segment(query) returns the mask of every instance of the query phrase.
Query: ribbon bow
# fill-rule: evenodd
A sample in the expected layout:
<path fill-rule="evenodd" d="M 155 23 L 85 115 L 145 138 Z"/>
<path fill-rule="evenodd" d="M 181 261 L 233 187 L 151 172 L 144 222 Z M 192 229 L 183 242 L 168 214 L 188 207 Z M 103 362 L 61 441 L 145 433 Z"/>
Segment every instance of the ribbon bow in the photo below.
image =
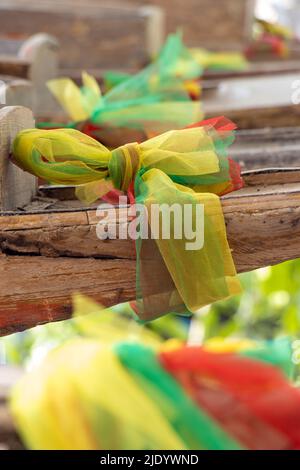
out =
<path fill-rule="evenodd" d="M 152 135 L 164 132 L 170 129 L 180 129 L 193 122 L 199 121 L 203 115 L 200 102 L 192 101 L 184 81 L 198 79 L 202 74 L 202 67 L 193 57 L 183 44 L 180 33 L 169 36 L 157 59 L 139 73 L 127 79 L 103 95 L 96 80 L 84 71 L 82 75 L 82 86 L 78 87 L 76 83 L 68 78 L 62 78 L 51 80 L 47 83 L 49 89 L 73 121 L 68 127 L 79 128 L 79 122 L 88 122 L 84 127 L 86 132 L 97 138 L 102 132 L 104 128 L 124 127 L 128 129 L 142 130 Z M 193 93 L 198 94 L 200 87 L 193 82 Z M 53 124 L 44 123 L 39 126 L 53 128 Z M 56 123 L 54 127 L 63 127 Z"/>
<path fill-rule="evenodd" d="M 226 231 L 219 196 L 242 186 L 238 165 L 228 159 L 227 150 L 233 139 L 232 131 L 236 126 L 223 118 L 217 118 L 180 131 L 170 131 L 140 144 L 134 143 L 125 145 L 111 151 L 95 140 L 73 129 L 43 130 L 36 129 L 21 131 L 14 141 L 13 152 L 15 162 L 23 169 L 54 183 L 78 185 L 78 194 L 87 201 L 95 200 L 115 188 L 126 192 L 133 181 L 136 201 L 147 209 L 149 215 L 154 205 L 161 207 L 166 204 L 171 208 L 176 204 L 184 211 L 187 204 L 190 208 L 189 216 L 192 227 L 198 230 L 197 207 L 201 204 L 204 209 L 204 222 L 201 227 L 204 238 L 204 246 L 187 249 L 187 244 L 191 241 L 185 231 L 181 230 L 181 238 L 174 235 L 178 228 L 183 229 L 184 221 L 176 222 L 170 217 L 170 238 L 166 240 L 160 228 L 154 237 L 136 241 L 137 261 L 137 312 L 142 320 L 148 320 L 169 312 L 187 313 L 196 311 L 201 307 L 239 292 L 240 288 L 226 235 Z M 154 229 L 153 222 L 147 220 L 152 234 Z"/>

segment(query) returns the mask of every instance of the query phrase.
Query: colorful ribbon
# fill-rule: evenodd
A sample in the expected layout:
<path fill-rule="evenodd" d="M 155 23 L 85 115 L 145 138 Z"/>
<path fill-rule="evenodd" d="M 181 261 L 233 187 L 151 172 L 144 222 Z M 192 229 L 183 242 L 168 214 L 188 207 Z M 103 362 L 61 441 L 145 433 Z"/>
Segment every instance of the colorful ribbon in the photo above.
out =
<path fill-rule="evenodd" d="M 184 84 L 184 80 L 190 80 L 201 75 L 202 69 L 198 62 L 194 60 L 182 43 L 180 35 L 171 35 L 156 61 L 134 76 L 129 78 L 115 87 L 103 96 L 95 79 L 85 72 L 82 75 L 82 87 L 80 88 L 69 78 L 54 79 L 48 82 L 48 87 L 69 116 L 74 122 L 66 126 L 84 130 L 88 124 L 90 135 L 101 140 L 101 134 L 108 128 L 122 128 L 143 130 L 149 135 L 158 134 L 173 129 L 180 129 L 193 122 L 199 121 L 203 116 L 200 103 L 191 101 L 189 93 Z M 42 127 L 53 128 L 53 124 L 44 123 L 38 126 Z M 184 79 L 182 75 L 182 64 L 184 64 Z"/>
<path fill-rule="evenodd" d="M 89 202 L 105 194 L 112 188 L 126 192 L 133 182 L 136 202 L 146 208 L 151 215 L 154 204 L 158 207 L 177 205 L 185 218 L 185 209 L 189 206 L 189 220 L 192 228 L 197 227 L 196 234 L 203 229 L 204 241 L 203 249 L 198 246 L 187 249 L 187 244 L 191 241 L 184 231 L 184 219 L 176 222 L 170 217 L 170 236 L 166 240 L 162 232 L 162 221 L 156 236 L 143 240 L 139 236 L 136 242 L 137 262 L 137 308 L 140 319 L 149 320 L 172 311 L 184 314 L 197 311 L 201 307 L 240 292 L 240 287 L 226 235 L 226 231 L 219 196 L 242 186 L 238 165 L 228 160 L 227 151 L 233 139 L 232 130 L 236 127 L 224 118 L 218 118 L 181 131 L 171 131 L 139 144 L 128 144 L 111 151 L 98 142 L 76 130 L 64 129 L 45 131 L 35 129 L 21 131 L 14 141 L 13 152 L 15 162 L 23 169 L 54 183 L 79 185 L 78 194 Z M 197 210 L 200 204 L 204 209 L 204 225 L 199 228 Z M 155 230 L 151 216 L 148 220 L 143 219 L 144 229 Z M 177 228 L 182 229 L 180 238 L 174 235 Z"/>
<path fill-rule="evenodd" d="M 261 19 L 255 18 L 253 40 L 247 47 L 245 53 L 247 57 L 253 59 L 260 56 L 262 53 L 276 56 L 282 59 L 286 59 L 290 54 L 290 48 L 292 41 L 296 39 L 293 31 L 289 28 L 277 23 L 271 23 Z"/>
<path fill-rule="evenodd" d="M 174 80 L 183 83 L 185 88 L 188 92 L 192 91 L 195 99 L 199 98 L 201 92 L 201 88 L 199 84 L 199 80 L 203 73 L 203 65 L 184 44 L 182 40 L 182 35 L 179 33 L 169 35 L 157 58 L 140 74 L 136 76 L 148 80 L 148 86 L 151 87 L 155 83 L 169 82 Z M 107 71 L 104 75 L 104 82 L 106 90 L 110 90 L 126 82 L 131 83 L 127 81 L 132 79 L 132 75 L 128 73 L 113 71 Z"/>
<path fill-rule="evenodd" d="M 193 48 L 189 49 L 184 46 L 180 33 L 175 34 L 170 34 L 159 56 L 155 61 L 156 65 L 159 64 L 159 69 L 156 75 L 161 75 L 165 81 L 176 78 L 181 81 L 192 99 L 199 100 L 201 95 L 201 87 L 200 80 L 205 70 L 226 71 L 237 71 L 247 69 L 248 63 L 244 54 L 237 52 L 212 52 L 202 48 Z M 113 71 L 107 71 L 104 75 L 105 90 L 110 90 L 127 82 L 133 77 L 128 73 Z M 152 65 L 147 70 L 151 70 Z"/>
<path fill-rule="evenodd" d="M 243 53 L 235 52 L 213 52 L 206 50 L 202 48 L 191 48 L 190 51 L 192 57 L 202 66 L 204 70 L 214 71 L 236 71 L 243 70 L 247 69 L 249 65 L 247 60 Z"/>
<path fill-rule="evenodd" d="M 109 328 L 105 328 L 107 320 L 103 322 L 101 307 L 81 298 L 81 309 L 77 310 L 75 321 L 80 321 L 80 337 L 72 339 L 49 354 L 39 367 L 25 376 L 12 392 L 11 409 L 16 425 L 27 447 L 31 449 L 138 450 L 180 449 L 237 450 L 300 449 L 300 392 L 289 383 L 284 373 L 287 364 L 291 364 L 291 348 L 288 341 L 283 340 L 267 343 L 236 341 L 231 342 L 231 347 L 225 342 L 213 340 L 203 347 L 188 347 L 179 343 L 169 342 L 163 343 L 144 331 L 134 332 L 122 322 L 111 322 L 114 317 L 110 311 Z"/>

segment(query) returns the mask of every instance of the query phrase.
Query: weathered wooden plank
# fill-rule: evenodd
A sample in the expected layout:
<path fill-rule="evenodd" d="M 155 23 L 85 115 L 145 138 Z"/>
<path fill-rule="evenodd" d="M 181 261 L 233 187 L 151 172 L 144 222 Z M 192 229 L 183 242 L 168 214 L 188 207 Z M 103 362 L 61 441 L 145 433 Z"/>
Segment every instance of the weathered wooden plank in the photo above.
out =
<path fill-rule="evenodd" d="M 277 168 L 291 167 L 294 168 L 300 167 L 300 127 L 291 128 L 282 128 L 274 129 L 270 128 L 239 131 L 235 142 L 230 150 L 230 156 L 240 163 L 243 169 L 248 169 Z"/>
<path fill-rule="evenodd" d="M 265 144 L 269 145 L 275 142 L 284 144 L 289 142 L 292 143 L 300 141 L 300 127 L 287 127 L 277 128 L 268 127 L 264 128 L 256 129 L 240 130 L 236 131 L 236 142 L 234 145 L 244 146 L 248 144 L 252 145 L 254 143 L 265 145 Z"/>
<path fill-rule="evenodd" d="M 293 104 L 292 98 L 299 76 L 298 74 L 274 75 L 257 78 L 231 79 L 222 82 L 215 91 L 204 97 L 204 110 L 208 116 L 224 115 L 236 122 L 240 129 L 270 127 L 281 127 L 296 126 L 300 124 L 300 106 Z"/>
<path fill-rule="evenodd" d="M 163 8 L 166 14 L 166 27 L 168 33 L 172 33 L 180 28 L 183 30 L 185 40 L 190 46 L 229 49 L 233 47 L 238 47 L 242 48 L 244 43 L 251 37 L 251 28 L 254 11 L 255 1 L 251 0 L 218 0 L 216 3 L 209 0 L 185 0 L 184 2 L 180 0 L 130 0 L 130 4 L 151 4 Z M 73 0 L 73 3 L 82 3 L 82 0 Z"/>
<path fill-rule="evenodd" d="M 1 39 L 0 42 L 0 49 L 2 53 L 0 56 L 0 75 L 10 75 L 16 77 L 23 78 L 27 78 L 29 75 L 30 63 L 27 61 L 16 56 L 8 55 L 3 55 L 3 49 L 1 46 Z"/>
<path fill-rule="evenodd" d="M 72 5 L 69 1 L 57 2 L 21 2 L 14 0 L 2 0 L 0 5 L 1 25 L 2 34 L 9 34 L 30 35 L 43 31 L 58 38 L 61 44 L 59 53 L 61 66 L 68 69 L 77 68 L 87 69 L 100 67 L 109 68 L 116 66 L 124 68 L 133 67 L 140 67 L 147 63 L 152 55 L 158 52 L 163 42 L 163 30 L 164 26 L 162 10 L 156 7 L 132 7 L 122 4 L 108 5 L 104 2 L 95 4 L 86 1 L 81 5 Z"/>
<path fill-rule="evenodd" d="M 197 47 L 224 48 L 229 49 L 233 47 L 241 47 L 251 36 L 252 31 L 251 29 L 254 12 L 254 8 L 255 0 L 218 0 L 218 5 L 208 0 L 187 0 L 183 2 L 179 0 L 128 0 L 124 2 L 113 0 L 109 2 L 110 7 L 116 9 L 130 5 L 135 7 L 152 6 L 158 7 L 164 11 L 166 20 L 166 27 L 167 33 L 173 33 L 180 28 L 184 34 L 184 38 L 188 45 Z M 72 5 L 73 8 L 77 6 L 81 7 L 87 4 L 93 4 L 97 6 L 106 4 L 105 0 L 41 0 L 39 3 L 49 5 L 50 2 L 54 8 L 60 7 L 62 3 Z M 15 0 L 14 4 L 23 5 L 27 3 L 27 0 Z"/>
<path fill-rule="evenodd" d="M 6 107 L 0 110 L 0 210 L 12 210 L 21 207 L 29 202 L 36 191 L 36 180 L 33 176 L 26 174 L 21 170 L 11 163 L 8 157 L 10 152 L 12 142 L 17 133 L 23 129 L 34 127 L 34 121 L 31 111 L 25 108 L 19 107 Z"/>
<path fill-rule="evenodd" d="M 24 329 L 41 323 L 68 318 L 71 312 L 71 295 L 75 290 L 89 295 L 104 305 L 109 305 L 133 299 L 135 294 L 135 255 L 133 243 L 129 240 L 113 240 L 99 241 L 96 236 L 96 224 L 100 221 L 94 210 L 82 210 L 78 211 L 30 214 L 1 215 L 0 220 L 0 245 L 3 254 L 0 258 L 0 269 L 5 275 L 0 277 L 0 333 L 5 334 Z M 300 257 L 300 171 L 290 172 L 286 177 L 270 171 L 263 173 L 246 175 L 247 188 L 222 198 L 222 203 L 227 227 L 228 239 L 238 271 L 242 272 Z M 125 221 L 126 208 L 119 208 L 119 220 Z M 254 184 L 257 177 L 259 186 Z M 286 184 L 278 184 L 282 179 Z"/>
<path fill-rule="evenodd" d="M 5 294 L 0 300 L 0 334 L 7 334 L 26 329 L 40 324 L 69 318 L 72 312 L 71 295 L 75 292 L 85 293 L 104 305 L 111 305 L 133 299 L 135 295 L 135 260 L 106 260 L 63 258 L 57 258 L 13 256 L 3 256 L 0 260 L 0 271 L 5 274 L 6 281 L 1 275 L 1 293 L 5 288 Z"/>

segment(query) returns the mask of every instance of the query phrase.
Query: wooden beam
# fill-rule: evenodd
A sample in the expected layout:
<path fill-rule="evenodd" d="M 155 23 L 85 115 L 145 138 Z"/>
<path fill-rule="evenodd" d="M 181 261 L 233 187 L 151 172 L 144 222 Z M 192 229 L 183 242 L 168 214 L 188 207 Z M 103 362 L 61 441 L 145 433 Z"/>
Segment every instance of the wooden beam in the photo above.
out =
<path fill-rule="evenodd" d="M 271 127 L 277 127 L 300 126 L 300 106 L 293 103 L 292 99 L 295 92 L 295 87 L 299 80 L 299 74 L 295 73 L 294 74 L 274 75 L 265 76 L 258 78 L 254 77 L 250 78 L 230 79 L 221 82 L 215 90 L 210 92 L 204 99 L 203 108 L 208 117 L 212 117 L 218 115 L 225 115 L 236 123 L 239 129 Z"/>
<path fill-rule="evenodd" d="M 116 67 L 143 67 L 153 55 L 158 52 L 163 42 L 164 30 L 163 11 L 155 6 L 149 7 L 125 6 L 121 3 L 116 5 L 110 5 L 103 3 L 92 3 L 88 1 L 81 5 L 68 2 L 67 0 L 61 1 L 37 2 L 30 0 L 23 2 L 16 0 L 2 1 L 0 6 L 1 26 L 1 34 L 31 35 L 43 31 L 58 38 L 61 44 L 59 53 L 60 65 L 64 68 L 70 69 L 75 68 L 88 69 L 100 67 L 107 68 Z"/>
<path fill-rule="evenodd" d="M 244 170 L 251 170 L 267 168 L 300 168 L 300 127 L 292 127 L 290 128 L 269 128 L 246 130 L 237 132 L 236 136 L 236 140 L 230 150 L 230 156 L 235 160 L 239 162 Z"/>
<path fill-rule="evenodd" d="M 0 269 L 5 275 L 0 277 L 0 331 L 2 335 L 25 329 L 38 324 L 69 318 L 71 314 L 71 296 L 73 292 L 85 293 L 106 306 L 131 300 L 135 297 L 135 255 L 133 243 L 129 240 L 115 240 L 99 241 L 96 236 L 96 224 L 100 221 L 93 209 L 70 210 L 62 212 L 54 210 L 38 213 L 1 215 L 0 220 L 0 245 L 2 253 L 0 257 Z M 238 272 L 243 272 L 289 260 L 300 256 L 300 171 L 282 171 L 278 173 L 273 171 L 257 172 L 246 174 L 247 188 L 222 198 L 222 204 L 227 228 L 228 238 Z M 119 221 L 125 221 L 126 208 L 118 208 Z"/>
<path fill-rule="evenodd" d="M 29 75 L 30 64 L 28 61 L 21 59 L 16 56 L 5 55 L 1 54 L 0 57 L 0 75 L 9 75 L 20 78 L 27 78 Z M 0 41 L 0 47 L 1 45 L 1 39 Z M 0 51 L 3 51 L 2 47 Z"/>
<path fill-rule="evenodd" d="M 32 114 L 30 110 L 22 107 L 5 107 L 0 110 L 0 210 L 11 210 L 19 208 L 28 203 L 36 192 L 36 180 L 33 176 L 26 174 L 12 163 L 8 157 L 10 152 L 13 139 L 20 130 L 34 127 L 34 122 Z"/>
<path fill-rule="evenodd" d="M 0 335 L 4 335 L 27 329 L 36 325 L 70 318 L 72 311 L 72 302 L 71 297 L 74 292 L 80 292 L 92 297 L 103 305 L 112 305 L 134 299 L 135 295 L 135 261 L 123 260 L 103 260 L 64 258 L 57 258 L 12 256 L 4 256 L 0 261 L 0 271 L 7 274 L 10 279 L 14 279 L 14 287 L 1 281 L 1 288 L 5 287 L 6 292 L 0 300 Z M 13 292 L 18 295 L 9 306 Z"/>
<path fill-rule="evenodd" d="M 154 4 L 164 9 L 166 16 L 166 28 L 168 33 L 174 33 L 177 29 L 182 29 L 184 33 L 184 39 L 189 46 L 215 48 L 220 49 L 221 48 L 229 50 L 233 47 L 239 47 L 241 50 L 246 41 L 251 37 L 255 3 L 255 0 L 218 0 L 217 4 L 208 0 L 186 0 L 183 2 L 180 0 L 134 0 L 134 4 Z M 78 3 L 82 0 L 72 0 Z"/>
<path fill-rule="evenodd" d="M 173 33 L 179 29 L 183 30 L 185 40 L 189 46 L 214 48 L 215 47 L 229 50 L 233 47 L 241 49 L 245 43 L 252 35 L 252 28 L 255 0 L 218 0 L 218 8 L 209 0 L 187 0 L 183 2 L 179 0 L 138 0 L 123 2 L 120 0 L 109 2 L 110 8 L 123 9 L 132 3 L 136 9 L 150 5 L 160 8 L 165 13 L 166 33 Z M 49 4 L 58 11 L 62 8 L 62 5 L 69 5 L 73 8 L 93 5 L 98 8 L 104 7 L 109 3 L 104 0 L 42 0 L 41 4 L 49 8 Z M 1 0 L 1 3 L 11 4 L 15 7 L 33 3 L 33 0 Z"/>

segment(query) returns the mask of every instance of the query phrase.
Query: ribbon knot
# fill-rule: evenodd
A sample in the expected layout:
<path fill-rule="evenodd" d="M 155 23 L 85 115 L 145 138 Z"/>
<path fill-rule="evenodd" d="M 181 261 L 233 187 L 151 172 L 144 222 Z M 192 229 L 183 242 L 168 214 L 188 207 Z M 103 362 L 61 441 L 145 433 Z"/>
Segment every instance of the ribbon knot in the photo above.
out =
<path fill-rule="evenodd" d="M 136 219 L 136 237 L 137 272 L 136 299 L 137 313 L 142 320 L 150 320 L 169 312 L 182 313 L 197 311 L 202 307 L 241 292 L 227 238 L 222 208 L 218 195 L 238 187 L 237 183 L 242 184 L 238 167 L 227 159 L 227 149 L 233 137 L 227 132 L 234 129 L 234 125 L 223 118 L 217 118 L 184 130 L 170 131 L 141 143 L 130 143 L 111 151 L 100 143 L 74 129 L 62 129 L 43 131 L 37 129 L 21 131 L 15 139 L 13 147 L 14 160 L 24 169 L 57 184 L 74 184 L 78 186 L 76 194 L 87 203 L 94 202 L 113 188 L 130 193 L 130 185 L 136 179 L 135 194 L 141 204 L 151 212 L 147 225 Z M 174 204 L 179 210 L 177 220 L 172 213 Z M 159 206 L 158 218 L 152 210 L 154 204 Z M 169 235 L 165 237 L 163 227 L 169 227 Z M 146 237 L 142 236 L 144 227 L 149 229 Z M 159 237 L 151 235 L 159 228 Z M 195 236 L 192 242 L 187 233 Z M 205 209 L 198 212 L 199 204 Z M 200 248 L 202 239 L 205 244 Z M 175 235 L 181 229 L 180 236 Z M 163 212 L 165 206 L 169 211 Z"/>
<path fill-rule="evenodd" d="M 137 143 L 131 143 L 120 147 L 112 151 L 112 155 L 108 166 L 109 174 L 115 188 L 125 192 L 127 191 L 131 183 L 134 179 L 141 166 L 141 151 Z"/>

